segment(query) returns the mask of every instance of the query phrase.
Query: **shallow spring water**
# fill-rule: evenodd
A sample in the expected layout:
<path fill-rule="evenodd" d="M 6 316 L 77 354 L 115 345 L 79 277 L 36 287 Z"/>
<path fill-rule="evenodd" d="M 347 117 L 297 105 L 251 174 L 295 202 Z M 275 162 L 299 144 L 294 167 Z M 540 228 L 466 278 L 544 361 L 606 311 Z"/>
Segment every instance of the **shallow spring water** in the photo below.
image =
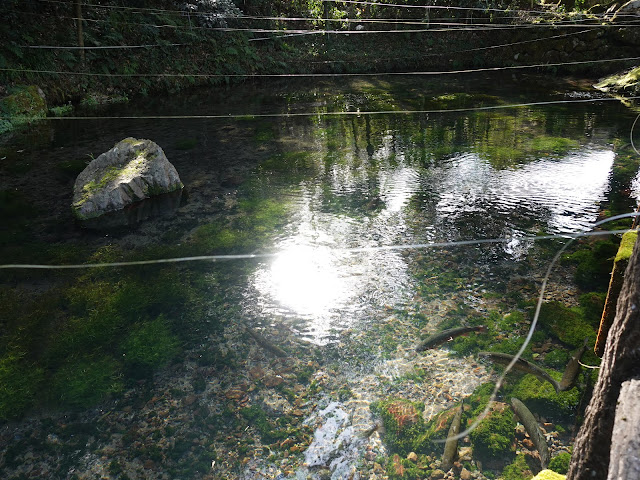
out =
<path fill-rule="evenodd" d="M 99 110 L 96 116 L 167 115 L 243 115 L 239 118 L 61 120 L 44 123 L 28 135 L 18 135 L 3 146 L 3 190 L 15 190 L 34 211 L 27 223 L 13 222 L 2 240 L 7 259 L 15 251 L 23 264 L 105 259 L 109 249 L 149 257 L 221 253 L 269 253 L 252 260 L 180 266 L 175 285 L 194 280 L 203 322 L 182 337 L 182 352 L 157 369 L 153 380 L 132 374 L 128 362 L 118 357 L 133 343 L 105 341 L 96 347 L 109 359 L 122 388 L 105 402 L 78 402 L 42 412 L 42 408 L 61 401 L 51 393 L 44 405 L 34 400 L 24 419 L 0 426 L 6 445 L 22 448 L 1 466 L 8 474 L 47 472 L 59 479 L 94 474 L 125 478 L 277 478 L 370 478 L 389 453 L 378 432 L 362 437 L 377 420 L 369 407 L 372 402 L 398 397 L 422 403 L 425 421 L 462 400 L 491 376 L 474 358 L 449 356 L 445 348 L 417 356 L 414 346 L 463 307 L 482 315 L 495 308 L 496 297 L 510 292 L 511 278 L 539 279 L 550 257 L 547 248 L 523 237 L 589 231 L 614 192 L 609 177 L 616 159 L 615 140 L 624 138 L 633 118 L 619 103 L 607 102 L 506 107 L 512 104 L 571 99 L 576 89 L 547 79 L 484 78 L 468 81 L 379 80 L 361 79 L 343 83 L 249 85 Z M 79 229 L 69 212 L 74 171 L 67 163 L 96 156 L 129 135 L 158 142 L 180 174 L 185 187 L 184 198 L 169 215 L 149 217 L 137 225 L 106 231 Z M 35 274 L 10 276 L 2 287 L 40 294 L 77 280 Z M 497 244 L 424 248 L 411 245 L 489 238 L 510 239 Z M 67 295 L 54 316 L 63 326 L 83 314 Z M 574 288 L 566 276 L 554 279 L 556 299 L 575 303 Z M 79 444 L 64 435 L 66 423 L 98 426 Z M 53 359 L 45 345 L 42 363 L 55 384 L 67 364 Z M 61 249 L 53 258 L 20 247 L 26 238 Z M 184 313 L 170 309 L 160 312 L 176 336 L 183 329 Z M 341 112 L 422 110 L 428 114 L 340 115 Z M 135 270 L 143 282 L 153 282 L 158 272 L 144 266 Z M 273 354 L 269 344 L 286 351 L 285 359 Z M 71 356 L 88 356 L 80 347 Z M 116 291 L 121 278 L 109 279 Z M 134 335 L 122 325 L 118 334 Z M 157 299 L 139 302 L 154 307 Z M 264 343 L 243 331 L 247 327 Z"/>

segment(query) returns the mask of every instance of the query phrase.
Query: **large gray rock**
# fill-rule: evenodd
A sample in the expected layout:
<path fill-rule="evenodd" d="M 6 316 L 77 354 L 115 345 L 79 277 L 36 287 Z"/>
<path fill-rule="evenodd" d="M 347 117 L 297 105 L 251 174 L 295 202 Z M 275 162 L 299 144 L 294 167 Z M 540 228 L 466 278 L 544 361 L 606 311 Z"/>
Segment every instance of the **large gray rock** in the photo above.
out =
<path fill-rule="evenodd" d="M 141 200 L 157 195 L 182 189 L 183 185 L 174 166 L 168 161 L 162 149 L 155 143 L 149 140 L 140 140 L 132 138 L 126 138 L 118 143 L 111 149 L 95 159 L 80 173 L 75 182 L 72 208 L 77 218 L 83 220 L 94 218 L 107 213 L 116 211 Z"/>

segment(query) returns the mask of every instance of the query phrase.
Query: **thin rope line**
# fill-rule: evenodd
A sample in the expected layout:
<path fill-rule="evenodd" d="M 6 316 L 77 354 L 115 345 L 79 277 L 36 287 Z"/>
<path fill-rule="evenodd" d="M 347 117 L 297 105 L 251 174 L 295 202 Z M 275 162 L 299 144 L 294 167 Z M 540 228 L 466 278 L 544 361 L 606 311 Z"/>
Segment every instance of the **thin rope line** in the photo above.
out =
<path fill-rule="evenodd" d="M 432 20 L 412 18 L 389 19 L 381 18 L 337 18 L 303 17 L 265 16 L 241 15 L 225 15 L 212 12 L 196 11 L 175 11 L 159 11 L 163 13 L 167 12 L 176 13 L 181 17 L 208 17 L 214 15 L 216 19 L 235 20 L 277 21 L 306 22 L 312 23 L 316 22 L 327 23 L 325 22 L 346 23 L 372 23 L 398 25 L 398 24 L 415 25 L 423 25 L 433 24 Z M 57 15 L 55 12 L 29 12 L 11 9 L 5 11 L 22 15 L 61 18 L 76 20 L 79 18 L 77 17 Z M 501 16 L 499 20 L 522 20 L 522 16 Z M 88 18 L 83 16 L 82 21 L 103 21 L 108 22 L 111 20 L 105 19 L 96 19 Z M 453 22 L 458 19 L 439 18 L 436 20 L 446 23 Z M 478 17 L 474 19 L 474 23 L 484 20 L 491 20 L 487 18 Z M 145 11 L 137 11 L 133 14 L 143 14 Z M 587 21 L 592 19 L 585 18 L 578 21 Z M 101 5 L 100 8 L 109 8 L 111 7 Z M 146 24 L 134 22 L 133 24 L 147 25 Z M 113 7 L 116 8 L 128 8 L 126 7 Z M 125 24 L 132 24 L 130 21 Z M 157 13 L 153 11 L 150 13 Z"/>
<path fill-rule="evenodd" d="M 600 366 L 594 366 L 585 364 L 578 360 L 578 364 L 583 367 L 585 368 L 592 369 L 600 369 Z"/>
<path fill-rule="evenodd" d="M 575 239 L 579 236 L 574 234 L 569 240 L 555 255 L 549 265 L 542 282 L 534 316 L 527 335 L 521 347 L 511 361 L 505 368 L 498 380 L 487 405 L 483 411 L 466 430 L 444 440 L 435 440 L 436 443 L 445 443 L 448 439 L 455 440 L 463 438 L 473 431 L 482 421 L 486 417 L 497 397 L 498 392 L 506 378 L 506 376 L 512 368 L 521 357 L 529 343 L 535 330 L 544 298 L 544 295 L 549 278 L 556 263 L 562 254 Z M 640 213 L 634 212 L 635 213 L 621 214 L 597 222 L 592 226 L 595 228 L 603 224 L 613 221 L 625 218 L 638 217 Z M 605 234 L 608 232 L 593 232 Z M 627 229 L 622 231 L 624 233 L 629 230 Z M 622 232 L 616 231 L 618 233 Z"/>
<path fill-rule="evenodd" d="M 386 7 L 411 8 L 417 8 L 439 10 L 461 10 L 465 11 L 469 10 L 474 11 L 511 13 L 515 12 L 536 14 L 553 15 L 559 15 L 555 12 L 527 10 L 520 10 L 476 7 L 442 6 L 435 5 L 431 6 L 409 5 L 388 4 L 382 3 L 353 1 L 341 0 L 342 3 L 363 4 Z M 127 10 L 169 13 L 186 14 L 186 10 L 159 9 L 139 7 L 133 7 L 110 5 L 104 5 L 88 3 L 81 3 L 82 6 L 95 8 Z M 60 0 L 38 0 L 43 3 L 52 3 L 68 5 L 70 3 Z M 324 2 L 333 2 L 336 0 L 321 0 Z"/>
<path fill-rule="evenodd" d="M 157 28 L 168 28 L 176 30 L 185 29 L 192 30 L 196 29 L 214 32 L 274 33 L 329 35 L 358 35 L 422 33 L 494 31 L 502 31 L 523 29 L 568 28 L 601 28 L 620 27 L 616 25 L 596 24 L 591 25 L 587 24 L 563 23 L 558 22 L 551 24 L 495 24 L 485 23 L 476 26 L 465 23 L 437 22 L 432 22 L 426 25 L 448 26 L 448 28 L 420 28 L 377 30 L 347 30 L 325 29 L 290 29 L 231 27 L 213 27 L 163 24 L 154 24 L 134 22 L 118 22 L 124 25 L 146 26 Z M 83 18 L 83 21 L 92 22 L 108 22 L 108 20 Z M 636 24 L 625 24 L 625 27 L 640 27 L 640 23 Z M 76 20 L 76 17 L 56 17 Z"/>
<path fill-rule="evenodd" d="M 74 50 L 88 50 L 111 49 L 127 49 L 148 48 L 155 47 L 178 46 L 186 46 L 193 45 L 193 43 L 170 43 L 168 44 L 155 44 L 133 45 L 107 46 L 64 46 L 42 45 L 18 45 L 17 48 L 42 49 Z"/>
<path fill-rule="evenodd" d="M 624 233 L 629 229 L 624 230 L 594 231 L 536 236 L 508 237 L 501 238 L 466 240 L 395 245 L 387 245 L 371 247 L 333 248 L 332 251 L 344 254 L 373 253 L 379 251 L 412 250 L 417 250 L 435 248 L 489 244 L 508 243 L 514 240 L 523 241 L 534 241 L 560 239 L 568 239 L 573 240 L 578 238 Z M 272 258 L 281 255 L 283 252 L 274 252 L 270 253 L 234 254 L 208 255 L 168 258 L 148 260 L 130 261 L 89 264 L 50 265 L 40 264 L 8 264 L 0 265 L 0 269 L 43 269 L 48 270 L 120 267 L 203 261 L 228 261 Z M 631 216 L 637 214 L 626 214 L 623 216 L 613 217 L 609 220 Z"/>
<path fill-rule="evenodd" d="M 630 138 L 631 144 L 636 154 L 640 156 L 640 153 L 635 146 L 633 138 L 633 133 L 637 122 L 640 117 L 640 114 L 639 114 L 634 121 L 631 128 L 630 134 Z"/>
<path fill-rule="evenodd" d="M 609 98 L 597 98 L 562 100 L 523 103 L 515 104 L 448 109 L 418 110 L 358 111 L 316 112 L 301 112 L 262 114 L 229 114 L 207 115 L 159 115 L 133 116 L 77 116 L 55 117 L 45 117 L 37 120 L 65 121 L 92 120 L 161 120 L 210 119 L 238 119 L 242 120 L 256 118 L 277 118 L 300 117 L 333 116 L 361 116 L 384 115 L 402 115 L 448 113 L 460 113 L 515 108 L 553 105 L 618 101 L 620 99 L 608 97 Z M 640 95 L 635 97 L 626 97 L 630 100 L 640 99 Z M 0 115 L 0 118 L 10 118 L 10 117 Z"/>
<path fill-rule="evenodd" d="M 548 40 L 589 33 L 592 30 L 582 30 L 582 31 L 550 36 L 510 43 L 487 46 L 461 50 L 449 51 L 442 53 L 431 53 L 423 54 L 418 57 L 405 57 L 383 58 L 378 57 L 374 58 L 366 58 L 366 60 L 375 62 L 384 61 L 404 59 L 410 59 L 423 58 L 435 56 L 441 56 L 479 51 L 506 47 Z M 313 61 L 298 60 L 290 63 L 302 63 L 317 64 L 363 62 L 362 58 L 357 59 L 337 60 Z M 249 39 L 249 41 L 272 39 L 276 37 L 264 37 L 257 39 Z"/>
<path fill-rule="evenodd" d="M 517 14 L 522 14 L 519 16 L 502 17 L 509 19 L 521 19 L 523 14 L 566 18 L 566 14 L 550 11 L 511 9 L 432 5 L 426 6 L 414 5 L 389 4 L 370 2 L 362 2 L 342 0 L 344 3 L 363 4 L 386 7 L 409 8 L 420 8 L 428 10 L 445 10 L 472 11 Z M 158 13 L 166 13 L 183 16 L 201 16 L 214 14 L 214 12 L 195 12 L 183 10 L 159 9 L 110 5 L 105 5 L 86 3 L 82 3 L 81 6 L 93 8 L 98 8 L 116 10 L 128 10 L 135 14 L 140 14 L 145 12 Z M 285 20 L 303 17 L 271 17 L 215 14 L 218 18 L 233 19 L 262 19 Z M 567 22 L 585 21 L 593 19 L 596 20 L 605 18 L 606 14 L 590 14 L 579 19 L 566 19 Z M 343 21 L 346 19 L 330 19 L 314 17 L 307 17 L 308 21 Z M 38 0 L 44 3 L 52 3 L 68 5 L 70 3 L 60 0 Z M 640 15 L 628 13 L 624 13 L 617 16 L 626 17 L 640 18 Z M 377 21 L 375 20 L 386 21 L 385 19 L 372 19 L 366 20 Z M 332 2 L 335 0 L 321 0 L 327 2 Z M 393 18 L 388 21 L 394 22 Z"/>
<path fill-rule="evenodd" d="M 482 31 L 526 29 L 534 29 L 566 27 L 579 28 L 600 28 L 619 27 L 619 25 L 595 23 L 591 25 L 579 23 L 575 21 L 562 21 L 550 23 L 520 24 L 498 24 L 484 23 L 474 26 L 463 22 L 459 23 L 438 21 L 438 22 L 431 21 L 422 25 L 453 26 L 448 28 L 399 29 L 379 30 L 350 30 L 308 29 L 291 29 L 285 30 L 277 29 L 234 27 L 213 27 L 186 25 L 156 24 L 135 22 L 119 22 L 119 24 L 126 25 L 145 26 L 157 28 L 168 28 L 176 30 L 182 29 L 227 32 L 274 33 L 288 32 L 292 34 L 319 34 L 348 35 L 352 34 L 365 35 L 371 34 L 422 33 L 427 33 L 461 31 Z M 83 17 L 82 20 L 86 22 L 96 22 L 109 23 L 108 19 L 95 19 Z M 26 12 L 16 12 L 24 15 L 41 16 L 41 14 Z M 54 17 L 75 20 L 79 17 L 61 16 Z M 640 26 L 640 24 L 632 24 L 624 23 L 625 27 Z M 317 22 L 324 19 L 312 19 Z M 244 17 L 232 17 L 240 19 Z"/>
<path fill-rule="evenodd" d="M 65 75 L 85 76 L 138 78 L 149 77 L 157 78 L 166 77 L 170 78 L 177 77 L 212 78 L 281 78 L 304 77 L 342 77 L 375 76 L 399 76 L 404 75 L 408 76 L 458 74 L 468 73 L 489 72 L 508 70 L 538 68 L 600 63 L 619 62 L 638 60 L 640 57 L 622 57 L 620 58 L 591 60 L 527 65 L 498 67 L 489 67 L 474 69 L 467 69 L 447 71 L 424 71 L 402 72 L 376 72 L 354 73 L 299 73 L 277 74 L 175 74 L 168 73 L 156 74 L 130 74 L 79 72 L 27 69 L 0 68 L 0 71 Z"/>

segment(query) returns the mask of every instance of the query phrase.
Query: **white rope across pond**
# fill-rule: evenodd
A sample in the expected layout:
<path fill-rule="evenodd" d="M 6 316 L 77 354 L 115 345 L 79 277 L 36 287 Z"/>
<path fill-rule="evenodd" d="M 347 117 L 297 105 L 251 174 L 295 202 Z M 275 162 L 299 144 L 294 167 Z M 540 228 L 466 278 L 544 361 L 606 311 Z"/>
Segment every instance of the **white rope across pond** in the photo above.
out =
<path fill-rule="evenodd" d="M 367 247 L 339 248 L 332 249 L 334 252 L 346 254 L 373 253 L 385 250 L 416 250 L 488 244 L 508 243 L 514 240 L 523 241 L 534 241 L 558 239 L 570 239 L 567 245 L 576 238 L 625 233 L 629 229 L 619 230 L 597 231 L 548 235 L 462 240 L 456 241 L 404 244 L 386 245 Z M 174 263 L 201 262 L 211 262 L 275 258 L 282 253 L 278 252 L 265 252 L 263 253 L 235 254 L 207 255 L 166 258 L 146 260 L 83 264 L 0 264 L 0 269 L 30 269 L 53 270 L 122 267 Z M 610 221 L 640 215 L 639 213 L 619 215 L 606 220 Z M 595 226 L 600 225 L 603 221 L 595 224 Z"/>

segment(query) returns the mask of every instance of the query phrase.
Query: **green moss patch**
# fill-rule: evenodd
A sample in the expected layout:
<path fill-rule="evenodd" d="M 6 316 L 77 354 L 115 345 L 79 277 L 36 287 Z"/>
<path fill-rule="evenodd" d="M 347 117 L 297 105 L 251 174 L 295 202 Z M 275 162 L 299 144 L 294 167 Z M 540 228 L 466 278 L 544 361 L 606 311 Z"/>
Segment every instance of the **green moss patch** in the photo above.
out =
<path fill-rule="evenodd" d="M 423 404 L 402 399 L 391 399 L 385 401 L 377 402 L 371 405 L 372 411 L 381 417 L 384 425 L 384 440 L 390 451 L 405 458 L 410 452 L 421 453 L 428 453 L 432 446 L 426 424 L 422 418 Z"/>
<path fill-rule="evenodd" d="M 640 67 L 637 67 L 629 71 L 623 73 L 610 76 L 605 78 L 595 85 L 596 88 L 609 92 L 629 94 L 637 94 L 640 90 Z"/>
<path fill-rule="evenodd" d="M 501 480 L 529 480 L 533 477 L 533 473 L 526 462 L 526 458 L 524 454 L 519 454 L 512 463 L 506 466 L 503 471 L 500 477 Z"/>
<path fill-rule="evenodd" d="M 499 403 L 495 403 L 488 414 L 470 434 L 474 455 L 481 459 L 502 458 L 512 455 L 514 450 L 514 433 L 516 425 L 513 414 L 507 405 Z"/>
<path fill-rule="evenodd" d="M 633 251 L 634 246 L 636 242 L 638 233 L 637 230 L 631 230 L 623 235 L 619 248 L 614 261 L 617 262 L 624 260 L 628 260 L 631 256 Z"/>
<path fill-rule="evenodd" d="M 41 118 L 46 115 L 47 109 L 45 100 L 37 86 L 31 85 L 32 86 L 15 87 L 11 90 L 10 95 L 0 100 L 0 112 L 11 119 L 20 118 Z"/>
<path fill-rule="evenodd" d="M 105 356 L 88 356 L 70 360 L 53 375 L 51 389 L 55 402 L 73 406 L 84 407 L 90 406 L 102 399 L 107 395 L 120 392 L 123 388 L 121 368 L 115 359 Z"/>
<path fill-rule="evenodd" d="M 577 387 L 557 393 L 549 382 L 540 380 L 536 377 L 528 374 L 524 376 L 512 390 L 511 395 L 519 399 L 528 406 L 532 413 L 552 419 L 561 420 L 565 420 L 571 418 L 576 412 L 580 399 L 580 393 Z M 546 370 L 555 380 L 560 381 L 562 374 L 554 371 Z"/>
<path fill-rule="evenodd" d="M 5 419 L 18 417 L 36 403 L 36 397 L 40 390 L 44 377 L 44 370 L 34 365 L 26 360 L 24 352 L 9 351 L 4 357 L 0 358 L 0 419 Z"/>
<path fill-rule="evenodd" d="M 597 324 L 588 322 L 580 308 L 570 308 L 566 307 L 559 302 L 546 302 L 542 306 L 539 317 L 539 323 L 542 329 L 547 333 L 555 337 L 562 342 L 575 348 L 583 346 L 585 339 L 591 343 L 595 342 Z"/>
<path fill-rule="evenodd" d="M 178 353 L 180 343 L 178 337 L 173 335 L 164 316 L 160 315 L 155 320 L 144 322 L 136 326 L 123 343 L 122 347 L 124 360 L 128 367 L 137 373 L 133 376 L 138 376 L 150 373 L 155 369 L 164 365 Z"/>
<path fill-rule="evenodd" d="M 562 452 L 557 455 L 553 457 L 549 463 L 549 469 L 557 473 L 562 474 L 566 474 L 568 471 L 571 458 L 571 454 L 567 452 Z"/>

